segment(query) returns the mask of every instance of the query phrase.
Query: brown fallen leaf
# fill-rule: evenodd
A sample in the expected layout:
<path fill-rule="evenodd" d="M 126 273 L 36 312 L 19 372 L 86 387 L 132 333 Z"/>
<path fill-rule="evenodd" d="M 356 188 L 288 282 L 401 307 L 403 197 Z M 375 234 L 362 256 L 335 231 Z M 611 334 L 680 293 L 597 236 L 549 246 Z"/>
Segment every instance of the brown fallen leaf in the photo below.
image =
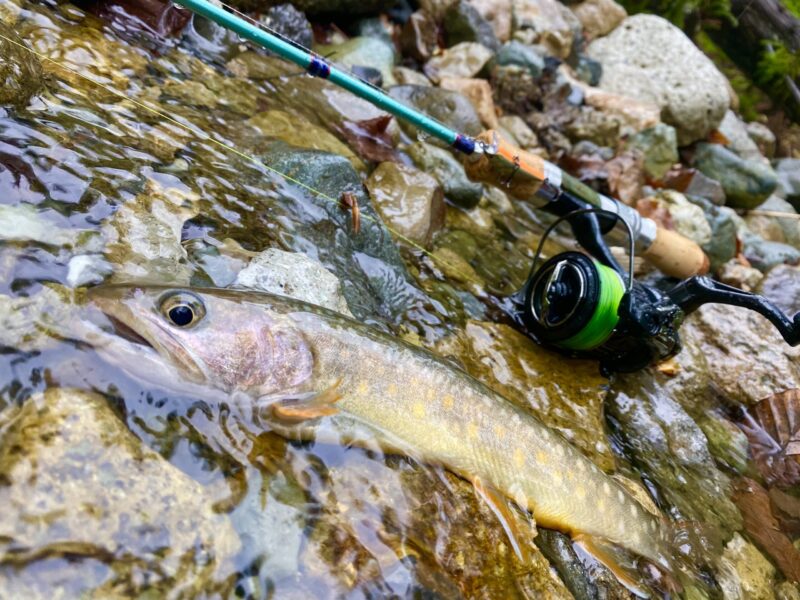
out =
<path fill-rule="evenodd" d="M 766 490 L 753 480 L 746 478 L 739 478 L 734 484 L 733 500 L 739 509 L 743 517 L 745 530 L 758 547 L 772 559 L 787 579 L 796 582 L 800 581 L 800 552 L 793 545 L 789 537 L 780 530 L 779 524 L 772 512 L 769 495 Z"/>
<path fill-rule="evenodd" d="M 800 390 L 792 389 L 766 398 L 747 410 L 743 415 L 738 424 L 749 440 L 753 457 L 760 472 L 769 486 L 787 487 L 800 483 Z"/>
<path fill-rule="evenodd" d="M 366 160 L 380 162 L 399 160 L 388 128 L 393 117 L 389 114 L 357 122 L 349 121 L 343 122 L 339 129 L 348 144 L 358 156 Z"/>
<path fill-rule="evenodd" d="M 629 205 L 633 204 L 641 197 L 644 178 L 643 157 L 641 153 L 624 152 L 606 163 L 608 175 L 608 185 L 612 195 Z"/>
<path fill-rule="evenodd" d="M 668 209 L 664 204 L 659 202 L 654 198 L 645 198 L 638 201 L 635 206 L 638 213 L 643 216 L 653 220 L 665 229 L 672 230 L 674 227 L 670 213 Z"/>

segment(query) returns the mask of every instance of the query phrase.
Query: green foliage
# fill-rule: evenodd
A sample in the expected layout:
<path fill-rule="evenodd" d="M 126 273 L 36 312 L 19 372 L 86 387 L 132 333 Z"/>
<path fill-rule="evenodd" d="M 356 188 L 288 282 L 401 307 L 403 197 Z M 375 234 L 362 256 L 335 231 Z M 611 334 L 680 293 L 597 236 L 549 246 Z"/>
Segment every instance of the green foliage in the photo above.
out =
<path fill-rule="evenodd" d="M 717 67 L 729 81 L 739 100 L 738 112 L 746 122 L 756 120 L 770 104 L 770 100 L 727 56 L 709 37 L 706 33 L 700 31 L 695 40 L 702 51 L 714 62 Z"/>
<path fill-rule="evenodd" d="M 755 77 L 760 86 L 765 89 L 771 89 L 772 96 L 783 102 L 789 99 L 791 95 L 789 87 L 786 82 L 787 77 L 796 82 L 800 76 L 800 53 L 794 52 L 788 48 L 779 40 L 765 40 L 761 42 L 763 48 L 761 52 Z"/>
<path fill-rule="evenodd" d="M 667 19 L 680 28 L 685 28 L 687 19 L 693 16 L 697 16 L 706 19 L 723 19 L 735 24 L 736 19 L 732 12 L 730 0 L 621 0 L 622 4 L 629 13 L 636 13 L 645 12 L 657 14 Z M 800 4 L 800 0 L 792 0 Z"/>
<path fill-rule="evenodd" d="M 800 18 L 800 0 L 782 0 L 782 3 L 795 17 Z"/>

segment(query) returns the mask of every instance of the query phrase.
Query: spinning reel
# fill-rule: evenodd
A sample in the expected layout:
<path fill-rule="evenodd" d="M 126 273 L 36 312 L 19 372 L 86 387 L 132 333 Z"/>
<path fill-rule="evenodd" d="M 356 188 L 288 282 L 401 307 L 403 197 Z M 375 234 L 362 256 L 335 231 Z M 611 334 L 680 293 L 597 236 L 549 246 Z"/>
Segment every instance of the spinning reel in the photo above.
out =
<path fill-rule="evenodd" d="M 678 330 L 686 315 L 708 302 L 743 307 L 758 312 L 772 322 L 789 345 L 800 344 L 800 312 L 791 319 L 766 298 L 715 281 L 705 276 L 692 276 L 665 292 L 634 280 L 633 273 L 634 242 L 630 226 L 623 217 L 600 208 L 583 208 L 563 215 L 547 229 L 539 244 L 528 280 L 515 299 L 521 306 L 519 317 L 528 331 L 537 341 L 572 355 L 599 359 L 603 373 L 635 371 L 674 355 L 682 348 Z M 540 254 L 546 239 L 558 224 L 567 219 L 576 229 L 576 222 L 588 218 L 594 219 L 594 231 L 599 232 L 596 217 L 622 223 L 628 234 L 629 264 L 626 273 L 612 256 L 598 232 L 589 249 L 602 248 L 595 259 L 576 251 L 559 253 L 539 266 Z"/>

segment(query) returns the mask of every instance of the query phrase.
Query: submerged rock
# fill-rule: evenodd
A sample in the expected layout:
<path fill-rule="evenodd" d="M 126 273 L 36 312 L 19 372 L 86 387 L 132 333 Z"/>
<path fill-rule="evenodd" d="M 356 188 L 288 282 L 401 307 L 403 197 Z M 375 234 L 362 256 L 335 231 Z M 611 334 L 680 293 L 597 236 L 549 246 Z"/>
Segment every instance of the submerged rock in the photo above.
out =
<path fill-rule="evenodd" d="M 765 201 L 775 189 L 777 185 L 777 180 L 774 172 L 768 165 L 743 159 L 721 145 L 715 144 L 699 143 L 696 148 L 694 159 L 695 166 L 707 176 L 720 182 L 725 192 L 727 204 L 732 207 L 750 209 L 755 208 Z"/>
<path fill-rule="evenodd" d="M 436 180 L 426 173 L 415 168 L 394 163 L 384 162 L 375 169 L 365 183 L 377 210 L 388 227 L 401 236 L 401 243 L 406 239 L 426 247 L 430 242 L 433 234 L 443 225 L 445 213 L 442 192 Z"/>
<path fill-rule="evenodd" d="M 327 270 L 317 261 L 303 254 L 282 251 L 276 248 L 270 248 L 254 257 L 248 265 L 238 273 L 233 286 L 263 291 L 291 297 L 338 312 L 352 317 L 341 289 L 341 284 L 338 278 Z"/>
<path fill-rule="evenodd" d="M 146 281 L 177 285 L 188 285 L 192 270 L 187 260 L 187 254 L 181 243 L 183 223 L 197 214 L 199 197 L 194 193 L 188 191 L 180 184 L 166 187 L 155 180 L 148 179 L 142 192 L 118 208 L 102 229 L 108 241 L 105 252 L 106 259 L 115 266 L 113 281 Z"/>
<path fill-rule="evenodd" d="M 682 31 L 661 17 L 645 14 L 639 14 L 627 18 L 608 36 L 593 41 L 588 48 L 588 55 L 603 64 L 603 73 L 600 83 L 602 89 L 656 104 L 661 108 L 663 120 L 676 128 L 679 143 L 683 145 L 703 138 L 719 125 L 729 105 L 729 97 L 725 78 L 714 65 L 689 39 Z"/>
<path fill-rule="evenodd" d="M 29 204 L 20 203 L 9 205 L 0 205 L 0 242 L 32 243 L 77 250 L 98 250 L 103 246 L 100 237 L 96 231 L 70 228 L 67 220 L 55 210 L 49 209 L 41 210 Z"/>
<path fill-rule="evenodd" d="M 773 598 L 776 569 L 759 551 L 756 547 L 749 543 L 740 535 L 736 533 L 726 546 L 719 565 L 719 583 L 725 600 L 766 599 Z"/>
<path fill-rule="evenodd" d="M 656 486 L 660 503 L 672 508 L 673 515 L 688 520 L 692 536 L 692 560 L 696 565 L 710 564 L 722 549 L 716 545 L 742 527 L 742 519 L 737 507 L 730 501 L 731 483 L 728 477 L 717 469 L 710 454 L 706 439 L 698 425 L 674 398 L 670 390 L 654 378 L 650 372 L 645 371 L 638 374 L 625 376 L 615 383 L 606 401 L 606 408 L 621 442 L 624 454 L 643 472 L 647 474 L 647 480 Z M 695 542 L 694 536 L 701 538 L 703 542 Z"/>
<path fill-rule="evenodd" d="M 328 131 L 310 122 L 301 116 L 280 110 L 270 110 L 259 113 L 245 122 L 259 131 L 263 136 L 280 140 L 297 147 L 325 151 L 344 156 L 358 169 L 365 169 L 364 163 L 351 151 L 349 147 Z"/>
<path fill-rule="evenodd" d="M 13 297 L 0 294 L 0 347 L 13 348 L 27 352 L 40 351 L 56 344 L 59 338 L 70 336 L 70 323 L 76 318 L 73 306 L 73 296 L 70 290 L 53 285 L 43 287 L 40 291 L 27 296 Z"/>
<path fill-rule="evenodd" d="M 165 594 L 177 588 L 193 595 L 216 589 L 233 568 L 230 562 L 239 548 L 239 541 L 226 515 L 217 513 L 202 487 L 135 438 L 101 396 L 76 390 L 52 388 L 27 400 L 21 407 L 6 409 L 0 416 L 4 434 L 0 450 L 0 468 L 7 485 L 0 486 L 3 510 L 0 514 L 0 581 L 4 591 L 15 597 L 51 598 L 56 589 L 73 597 L 95 594 L 99 597 L 114 597 L 123 592 Z M 47 577 L 20 576 L 10 565 L 20 566 L 36 561 L 38 574 L 65 555 L 70 556 L 70 569 L 58 569 L 61 575 L 57 583 Z"/>
<path fill-rule="evenodd" d="M 299 151 L 277 143 L 262 154 L 264 162 L 302 184 L 326 196 L 319 196 L 292 182 L 280 182 L 280 194 L 269 206 L 269 221 L 284 224 L 276 242 L 291 251 L 309 253 L 341 281 L 348 306 L 356 318 L 374 321 L 379 318 L 390 321 L 398 320 L 409 312 L 428 305 L 429 300 L 425 294 L 412 284 L 396 245 L 366 194 L 360 177 L 348 160 L 341 156 L 312 150 Z M 340 208 L 339 196 L 344 192 L 352 194 L 360 206 L 361 225 L 359 233 L 352 233 L 352 214 Z M 263 180 L 259 179 L 256 184 L 263 185 Z"/>
<path fill-rule="evenodd" d="M 27 45 L 12 27 L 0 21 L 0 34 L 11 41 L 0 38 L 0 56 L 4 57 L 0 65 L 0 104 L 12 105 L 21 108 L 27 105 L 32 97 L 39 93 L 44 87 L 42 66 L 38 58 L 26 49 Z"/>
<path fill-rule="evenodd" d="M 419 169 L 431 175 L 438 180 L 447 198 L 457 205 L 467 209 L 475 207 L 481 199 L 483 194 L 483 185 L 470 181 L 460 162 L 454 157 L 450 151 L 422 142 L 416 142 L 407 149 L 409 155 Z"/>

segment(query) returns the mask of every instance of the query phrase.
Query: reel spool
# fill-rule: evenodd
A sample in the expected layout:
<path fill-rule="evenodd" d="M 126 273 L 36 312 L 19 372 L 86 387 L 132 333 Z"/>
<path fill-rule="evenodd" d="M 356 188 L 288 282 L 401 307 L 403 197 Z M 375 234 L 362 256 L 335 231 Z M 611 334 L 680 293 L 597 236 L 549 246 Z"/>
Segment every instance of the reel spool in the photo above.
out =
<path fill-rule="evenodd" d="M 596 208 L 588 208 L 575 211 L 561 217 L 548 227 L 539 243 L 529 278 L 525 286 L 524 309 L 522 319 L 529 331 L 541 342 L 571 351 L 590 351 L 602 345 L 610 338 L 618 324 L 620 304 L 626 293 L 630 293 L 633 282 L 633 235 L 625 219 L 621 219 L 628 232 L 630 257 L 627 284 L 616 270 L 579 252 L 567 252 L 556 255 L 537 268 L 542 248 L 547 238 L 555 227 L 564 220 L 583 214 L 603 212 L 617 218 L 615 214 Z"/>

